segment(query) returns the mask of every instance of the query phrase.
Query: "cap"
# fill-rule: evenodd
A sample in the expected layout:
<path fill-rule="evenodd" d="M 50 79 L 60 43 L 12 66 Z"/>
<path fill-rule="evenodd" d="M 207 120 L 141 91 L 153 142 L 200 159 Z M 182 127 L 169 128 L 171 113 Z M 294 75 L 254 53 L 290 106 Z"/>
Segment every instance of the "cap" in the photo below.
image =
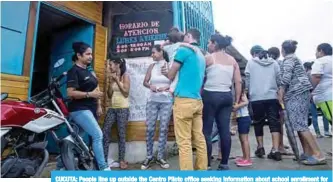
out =
<path fill-rule="evenodd" d="M 260 51 L 264 51 L 264 50 L 260 45 L 256 45 L 251 48 L 251 52 L 255 52 L 253 51 L 257 52 Z"/>

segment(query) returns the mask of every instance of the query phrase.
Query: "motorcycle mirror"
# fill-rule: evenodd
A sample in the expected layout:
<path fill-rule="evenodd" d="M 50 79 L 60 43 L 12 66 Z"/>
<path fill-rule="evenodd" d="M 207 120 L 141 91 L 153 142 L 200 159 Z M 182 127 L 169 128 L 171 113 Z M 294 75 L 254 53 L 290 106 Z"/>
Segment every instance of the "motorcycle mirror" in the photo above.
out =
<path fill-rule="evenodd" d="M 61 64 L 62 66 L 65 61 L 65 60 L 66 59 L 62 58 L 57 61 L 56 62 L 54 65 L 54 68 L 57 68 L 61 66 Z"/>
<path fill-rule="evenodd" d="M 1 93 L 1 101 L 6 99 L 8 97 L 8 93 Z"/>

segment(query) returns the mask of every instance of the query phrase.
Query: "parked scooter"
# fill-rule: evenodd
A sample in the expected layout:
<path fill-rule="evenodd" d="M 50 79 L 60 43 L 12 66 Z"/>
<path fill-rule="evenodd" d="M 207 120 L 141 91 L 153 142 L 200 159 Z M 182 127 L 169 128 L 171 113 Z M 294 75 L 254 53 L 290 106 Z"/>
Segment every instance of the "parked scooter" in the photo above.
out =
<path fill-rule="evenodd" d="M 59 146 L 62 162 L 66 170 L 92 170 L 97 168 L 94 155 L 92 151 L 85 143 L 82 138 L 83 133 L 80 132 L 80 128 L 74 123 L 67 120 L 69 113 L 65 101 L 59 89 L 61 87 L 60 82 L 68 73 L 65 72 L 58 77 L 51 80 L 48 88 L 35 96 L 31 97 L 30 101 L 22 101 L 16 98 L 12 98 L 6 93 L 1 93 L 1 156 L 1 177 L 8 177 L 12 178 L 19 177 L 40 177 L 49 159 L 49 154 L 46 148 L 47 144 L 46 137 L 49 132 L 53 138 Z M 65 125 L 68 130 L 69 135 L 63 138 L 59 138 L 55 131 L 60 127 Z M 58 62 L 54 65 L 55 69 L 63 64 Z"/>

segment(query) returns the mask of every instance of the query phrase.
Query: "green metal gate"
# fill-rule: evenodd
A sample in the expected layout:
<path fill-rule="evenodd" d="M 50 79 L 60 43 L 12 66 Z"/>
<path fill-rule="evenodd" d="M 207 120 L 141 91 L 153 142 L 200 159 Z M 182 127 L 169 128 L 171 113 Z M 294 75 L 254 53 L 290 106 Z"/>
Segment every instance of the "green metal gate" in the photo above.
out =
<path fill-rule="evenodd" d="M 200 46 L 205 50 L 207 50 L 207 42 L 212 34 L 215 32 L 213 20 L 212 3 L 211 1 L 173 1 L 174 25 L 174 26 L 179 27 L 181 31 L 187 32 L 185 31 L 191 28 L 197 28 L 201 33 L 201 39 Z"/>

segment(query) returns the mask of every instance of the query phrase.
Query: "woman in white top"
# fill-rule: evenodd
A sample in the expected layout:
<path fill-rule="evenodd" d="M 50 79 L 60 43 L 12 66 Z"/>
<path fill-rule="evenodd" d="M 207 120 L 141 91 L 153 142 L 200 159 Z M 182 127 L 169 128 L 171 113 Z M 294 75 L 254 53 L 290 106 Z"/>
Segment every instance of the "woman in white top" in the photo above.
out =
<path fill-rule="evenodd" d="M 220 170 L 225 170 L 229 169 L 228 164 L 228 160 L 230 153 L 231 146 L 230 123 L 230 117 L 233 105 L 233 98 L 231 90 L 232 84 L 235 83 L 235 89 L 236 91 L 234 103 L 238 103 L 241 95 L 241 79 L 240 70 L 238 64 L 234 58 L 225 52 L 226 47 L 231 44 L 231 37 L 224 37 L 219 34 L 214 34 L 211 38 L 208 45 L 209 51 L 212 53 L 206 57 L 206 62 L 207 66 L 206 71 L 206 81 L 204 85 L 203 96 L 202 95 L 204 105 L 203 110 L 203 131 L 207 144 L 208 168 L 210 168 L 211 155 L 212 151 L 211 136 L 214 119 L 216 121 L 221 143 L 222 158 L 221 163 L 218 168 Z"/>
<path fill-rule="evenodd" d="M 326 119 L 332 124 L 332 60 L 333 62 L 332 55 L 332 47 L 330 44 L 326 43 L 321 43 L 323 44 L 318 45 L 316 55 L 317 59 L 313 64 L 311 73 L 312 75 L 312 81 L 314 85 L 314 90 L 312 93 L 314 102 L 320 107 Z"/>
<path fill-rule="evenodd" d="M 153 150 L 154 138 L 156 123 L 159 115 L 159 128 L 159 136 L 158 155 L 156 161 L 162 168 L 169 168 L 169 165 L 164 158 L 164 156 L 168 134 L 168 128 L 171 117 L 172 111 L 172 105 L 173 105 L 171 92 L 170 94 L 169 90 L 171 81 L 161 73 L 161 68 L 164 66 L 168 67 L 168 63 L 169 61 L 167 53 L 163 51 L 160 45 L 154 45 L 152 52 L 152 57 L 154 61 L 149 67 L 144 80 L 143 85 L 151 90 L 146 107 L 146 122 L 147 130 L 146 128 L 147 155 L 146 160 L 142 164 L 141 169 L 148 169 L 153 161 Z"/>

